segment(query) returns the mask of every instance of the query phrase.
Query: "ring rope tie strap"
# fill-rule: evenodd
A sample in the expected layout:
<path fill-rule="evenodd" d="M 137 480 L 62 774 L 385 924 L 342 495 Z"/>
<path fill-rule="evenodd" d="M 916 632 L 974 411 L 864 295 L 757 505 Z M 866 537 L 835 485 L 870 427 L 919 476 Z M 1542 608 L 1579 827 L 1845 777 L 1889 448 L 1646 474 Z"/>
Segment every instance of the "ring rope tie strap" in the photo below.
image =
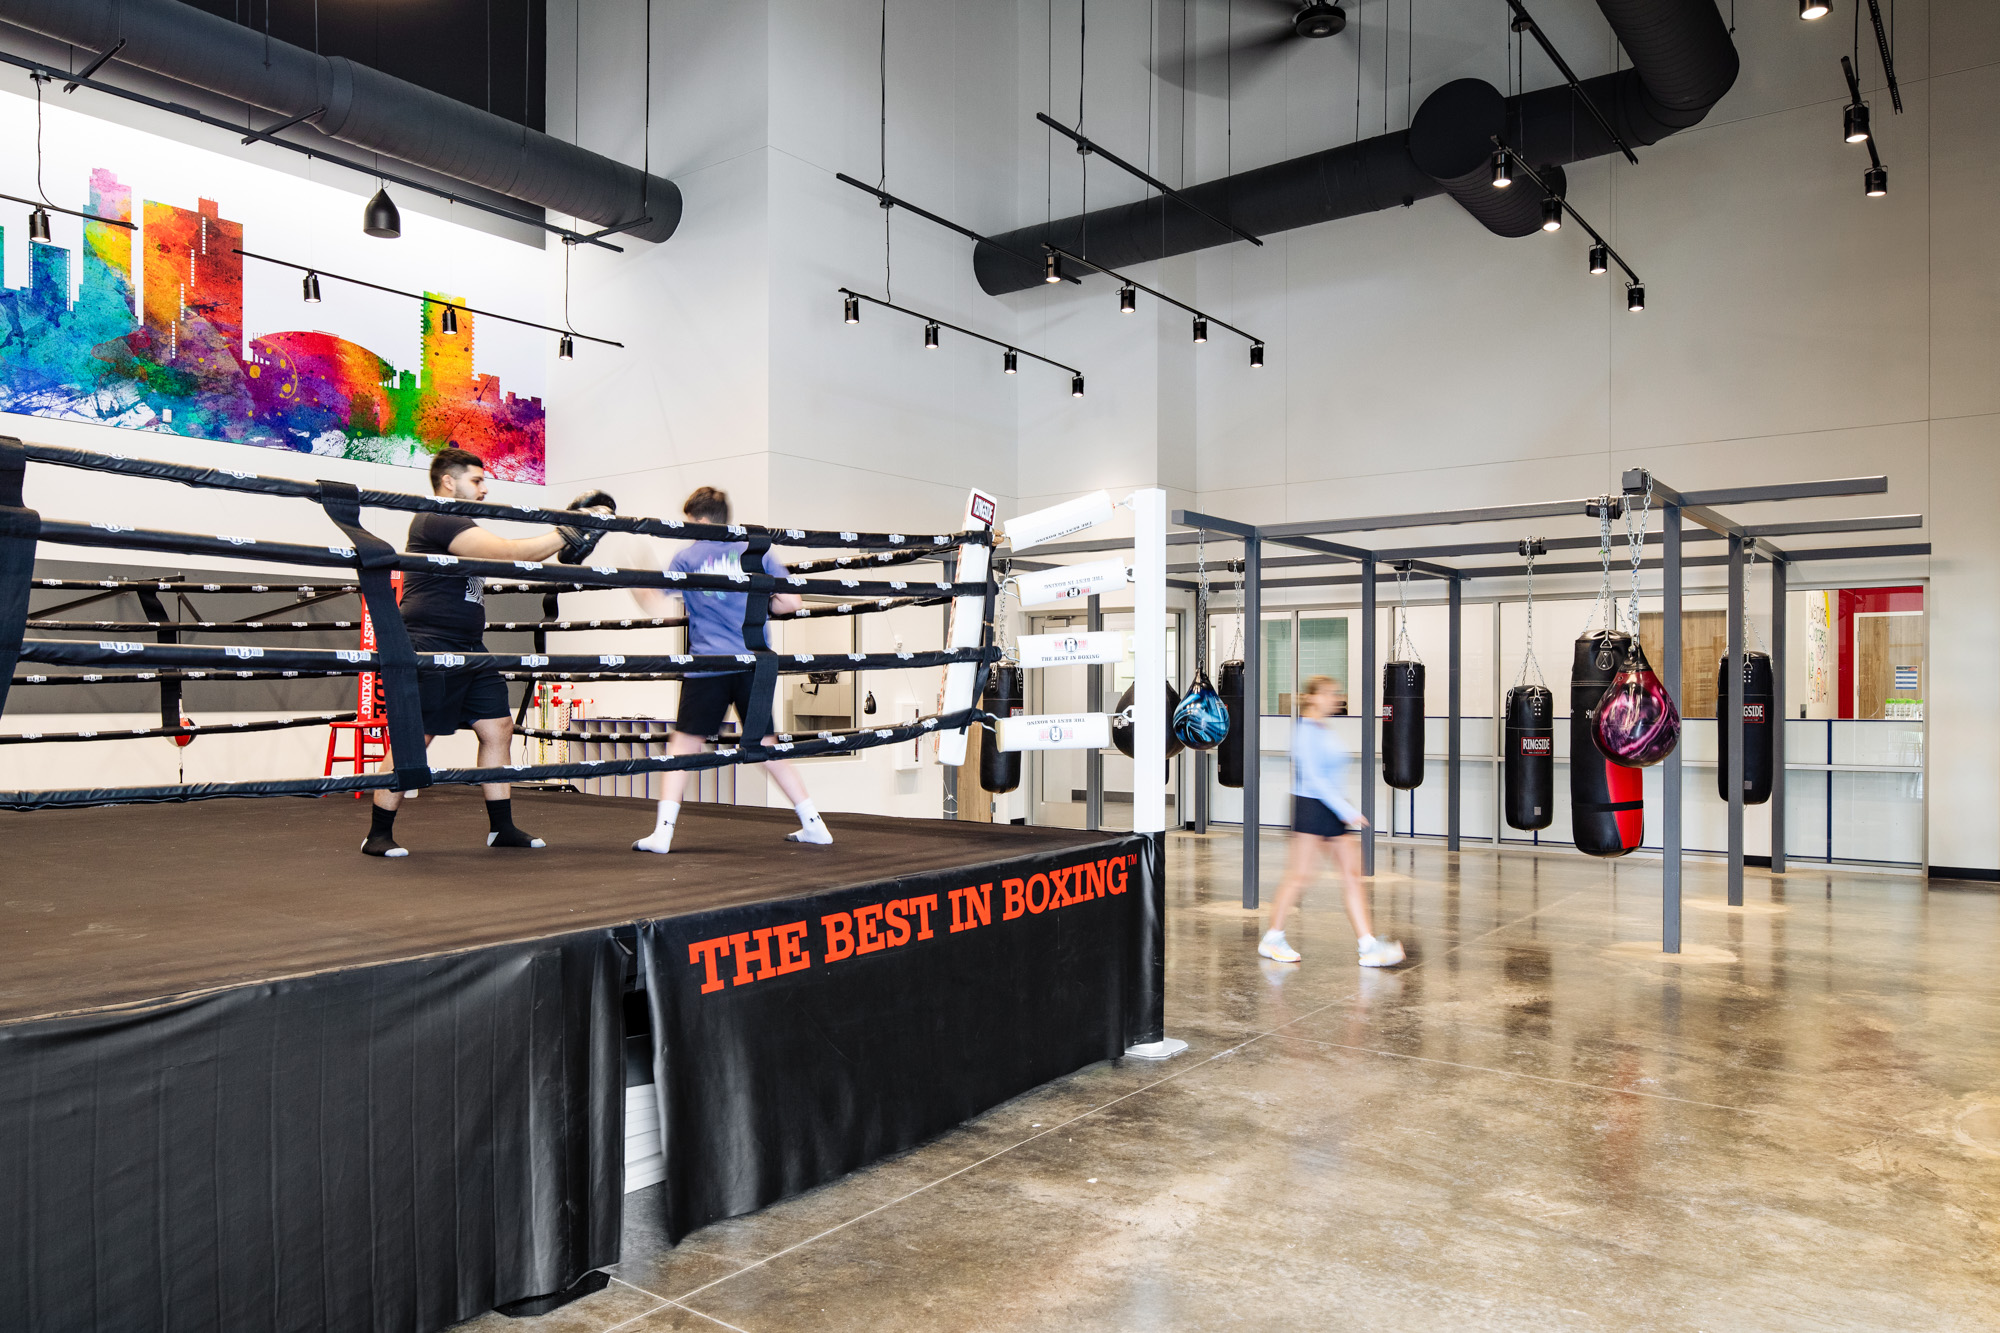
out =
<path fill-rule="evenodd" d="M 359 523 L 359 490 L 348 483 L 321 481 L 315 495 L 330 520 L 343 531 L 355 551 L 363 600 L 374 626 L 377 648 L 373 655 L 383 681 L 396 790 L 407 790 L 428 785 L 430 780 L 417 680 L 417 659 L 413 643 L 400 614 L 396 592 L 389 573 L 395 566 L 396 552 Z M 224 648 L 223 652 L 240 653 L 247 650 Z"/>

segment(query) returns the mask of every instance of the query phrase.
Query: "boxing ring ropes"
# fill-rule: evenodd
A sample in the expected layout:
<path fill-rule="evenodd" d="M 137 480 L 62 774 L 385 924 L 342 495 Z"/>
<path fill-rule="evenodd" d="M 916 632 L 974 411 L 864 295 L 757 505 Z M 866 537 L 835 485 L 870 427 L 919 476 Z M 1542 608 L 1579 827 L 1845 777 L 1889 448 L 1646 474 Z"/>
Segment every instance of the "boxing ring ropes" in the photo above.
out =
<path fill-rule="evenodd" d="M 505 783 L 615 776 L 858 751 L 935 735 L 942 763 L 963 763 L 967 727 L 986 717 L 976 706 L 997 651 L 991 626 L 998 585 L 992 555 L 991 502 L 969 504 L 966 531 L 929 536 L 710 524 L 460 501 L 131 458 L 0 438 L 0 713 L 15 685 L 159 682 L 164 716 L 184 679 L 377 675 L 384 687 L 391 772 L 218 783 L 0 792 L 0 809 L 26 810 L 236 797 L 305 796 L 450 784 Z M 766 596 L 747 598 L 743 656 L 556 654 L 540 651 L 549 630 L 654 627 L 686 623 L 680 619 L 501 622 L 488 629 L 535 631 L 535 653 L 424 654 L 428 668 L 491 665 L 513 679 L 677 679 L 691 672 L 752 669 L 757 690 L 741 743 L 698 755 L 438 770 L 429 767 L 417 697 L 418 656 L 398 611 L 392 573 L 440 566 L 490 579 L 494 591 L 553 593 L 587 589 L 652 587 L 667 591 L 789 592 L 837 599 L 782 618 L 769 616 Z M 358 590 L 378 640 L 374 650 L 180 644 L 182 634 L 248 635 L 361 627 L 357 621 L 268 621 L 247 623 L 166 620 L 160 591 L 286 591 L 284 580 L 239 585 L 152 580 L 35 580 L 32 569 L 40 543 L 225 558 L 355 572 L 353 583 L 297 585 L 308 603 Z M 28 462 L 311 502 L 338 528 L 345 541 L 316 545 L 45 519 L 24 504 L 23 487 Z M 470 518 L 588 528 L 672 539 L 746 542 L 742 573 L 700 574 L 404 554 L 361 525 L 361 508 L 460 514 Z M 836 666 L 845 671 L 945 667 L 939 711 L 901 725 L 819 732 L 809 738 L 777 733 L 771 714 L 776 677 Z M 783 654 L 771 650 L 765 626 L 770 619 L 854 615 L 950 603 L 949 644 L 938 652 Z M 38 586 L 139 592 L 149 621 L 72 623 L 29 617 L 30 593 Z M 276 721 L 6 737 L 12 743 L 231 733 L 353 721 L 354 714 L 320 714 Z M 763 553 L 773 545 L 859 551 L 863 555 L 798 562 L 783 579 L 763 573 Z M 855 577 L 876 567 L 948 559 L 955 573 L 938 582 Z M 156 634 L 163 642 L 105 638 L 93 642 L 30 637 L 29 630 Z M 19 662 L 86 668 L 91 674 L 14 675 Z M 585 739 L 578 733 L 545 733 L 549 739 Z M 769 747 L 750 738 L 777 735 Z"/>
<path fill-rule="evenodd" d="M 1397 547 L 1364 547 L 1327 540 L 1333 536 L 1595 516 L 1597 506 L 1650 499 L 1663 518 L 1658 556 L 1642 563 L 1662 572 L 1664 646 L 1658 673 L 1677 705 L 1682 698 L 1682 599 L 1685 568 L 1727 565 L 1727 678 L 1741 679 L 1746 567 L 1755 555 L 1770 561 L 1772 585 L 1774 712 L 1784 718 L 1785 593 L 1788 567 L 1793 563 L 1929 555 L 1928 542 L 1789 549 L 1775 545 L 1773 538 L 1911 529 L 1923 523 L 1921 514 L 1749 524 L 1719 511 L 1738 505 L 1885 493 L 1885 475 L 1680 492 L 1640 468 L 1624 472 L 1620 495 L 1429 512 L 1255 525 L 1193 511 L 1173 511 L 1169 546 L 1193 545 L 1204 536 L 1241 543 L 1241 583 L 1214 582 L 1209 588 L 1241 587 L 1245 625 L 1259 623 L 1263 588 L 1360 585 L 1362 625 L 1360 715 L 1373 720 L 1378 712 L 1377 582 L 1380 565 L 1446 583 L 1448 616 L 1447 849 L 1461 846 L 1461 612 L 1464 587 L 1473 580 L 1520 577 L 1521 565 L 1455 567 L 1439 560 L 1516 553 L 1518 538 Z M 1683 791 L 1681 747 L 1677 746 L 1662 763 L 1662 952 L 1681 952 Z M 1728 902 L 1743 903 L 1744 834 L 1742 709 L 1730 710 L 1728 756 Z M 1364 874 L 1375 873 L 1377 726 L 1363 725 L 1361 807 L 1371 826 L 1361 833 Z M 1242 709 L 1245 812 L 1260 812 L 1259 705 Z M 1772 870 L 1784 871 L 1783 726 L 1773 732 Z M 1258 907 L 1259 839 L 1246 835 L 1242 850 L 1242 905 Z M 1248 631 L 1242 636 L 1246 692 L 1255 700 L 1261 677 L 1261 636 Z M 1332 563 L 1357 564 L 1355 574 L 1268 578 L 1265 570 Z M 1207 755 L 1197 755 L 1197 828 L 1206 827 Z M 1597 548 L 1600 537 L 1546 537 L 1548 550 Z M 1726 555 L 1685 556 L 1684 542 L 1726 541 Z M 1541 574 L 1599 572 L 1600 563 L 1537 564 Z M 1044 548 L 1044 554 L 1084 554 L 1106 546 L 1087 541 Z M 1266 546 L 1287 547 L 1304 555 L 1270 557 Z M 1195 583 L 1170 579 L 1170 586 L 1195 592 Z M 1191 566 L 1169 566 L 1169 573 L 1191 573 Z"/>

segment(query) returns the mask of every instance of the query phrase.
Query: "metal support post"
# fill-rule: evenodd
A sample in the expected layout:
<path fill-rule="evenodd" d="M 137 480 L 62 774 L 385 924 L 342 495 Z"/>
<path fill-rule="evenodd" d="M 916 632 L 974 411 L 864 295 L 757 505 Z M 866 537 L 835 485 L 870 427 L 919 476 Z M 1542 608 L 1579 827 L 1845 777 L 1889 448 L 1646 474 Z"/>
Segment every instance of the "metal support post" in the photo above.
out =
<path fill-rule="evenodd" d="M 1785 744 L 1787 721 L 1786 675 L 1787 597 L 1787 561 L 1775 560 L 1770 563 L 1771 593 L 1771 631 L 1770 652 L 1773 680 L 1770 716 L 1765 723 L 1771 728 L 1772 762 L 1773 766 L 1770 799 L 1770 847 L 1771 871 L 1782 874 L 1786 868 Z"/>
<path fill-rule="evenodd" d="M 1722 723 L 1728 730 L 1728 759 L 1724 785 L 1728 793 L 1727 851 L 1728 857 L 1727 902 L 1731 907 L 1743 906 L 1744 829 L 1743 776 L 1743 636 L 1745 552 L 1744 538 L 1729 537 L 1727 655 L 1724 666 L 1730 703 Z"/>
<path fill-rule="evenodd" d="M 1211 751 L 1193 751 L 1193 832 L 1207 834 L 1210 817 L 1209 794 L 1213 757 Z M 1208 613 L 1205 594 L 1197 598 L 1193 616 L 1193 655 L 1196 671 L 1182 673 L 1185 678 L 1192 680 L 1197 673 L 1206 676 L 1210 658 Z M 1185 813 L 1176 811 L 1186 825 Z"/>
<path fill-rule="evenodd" d="M 1453 853 L 1460 849 L 1461 821 L 1461 779 L 1460 775 L 1461 735 L 1462 582 L 1455 577 L 1449 580 L 1448 683 L 1447 826 L 1447 847 Z"/>
<path fill-rule="evenodd" d="M 1363 876 L 1373 876 L 1376 864 L 1376 806 L 1375 802 L 1378 717 L 1376 666 L 1377 645 L 1376 584 L 1376 565 L 1372 558 L 1361 562 L 1362 678 L 1361 713 L 1362 722 L 1361 811 L 1368 824 L 1361 834 Z"/>
<path fill-rule="evenodd" d="M 1086 752 L 1085 828 L 1090 832 L 1101 829 L 1103 813 L 1103 756 L 1101 750 L 1091 749 Z M 1086 691 L 1085 712 L 1097 713 L 1105 710 L 1103 679 L 1104 668 L 1100 665 L 1086 666 Z M 1093 633 L 1102 630 L 1102 616 L 1100 598 L 1094 595 L 1087 598 L 1086 629 Z"/>
<path fill-rule="evenodd" d="M 1261 829 L 1261 712 L 1263 692 L 1261 654 L 1261 539 L 1254 531 L 1243 536 L 1242 603 L 1243 607 L 1244 701 L 1241 718 L 1243 730 L 1242 904 L 1247 910 L 1259 907 L 1259 840 Z"/>
<path fill-rule="evenodd" d="M 1682 952 L 1683 748 L 1677 744 L 1665 759 L 1662 777 L 1662 922 L 1663 952 L 1673 954 Z M 1683 683 L 1682 535 L 1680 507 L 1671 504 L 1663 508 L 1663 553 L 1662 662 L 1658 666 L 1666 689 L 1678 708 L 1684 703 Z"/>

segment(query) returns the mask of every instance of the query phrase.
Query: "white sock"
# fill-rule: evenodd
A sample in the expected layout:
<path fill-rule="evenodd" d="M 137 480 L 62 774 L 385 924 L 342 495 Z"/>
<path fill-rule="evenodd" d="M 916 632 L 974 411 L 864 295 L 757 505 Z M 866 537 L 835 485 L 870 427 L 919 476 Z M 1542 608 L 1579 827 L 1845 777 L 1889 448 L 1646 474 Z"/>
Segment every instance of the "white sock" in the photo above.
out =
<path fill-rule="evenodd" d="M 657 804 L 656 827 L 652 834 L 634 843 L 633 849 L 662 854 L 670 852 L 672 839 L 681 802 L 661 799 Z"/>
<path fill-rule="evenodd" d="M 828 846 L 833 840 L 818 812 L 813 801 L 809 798 L 796 803 L 795 810 L 801 822 L 801 828 L 786 836 L 787 840 Z"/>
<path fill-rule="evenodd" d="M 1378 939 L 1372 935 L 1365 935 L 1360 937 L 1357 943 L 1357 952 L 1365 952 L 1378 943 Z"/>
<path fill-rule="evenodd" d="M 1283 929 L 1273 928 L 1266 931 L 1264 938 L 1265 942 L 1283 941 L 1285 937 Z"/>

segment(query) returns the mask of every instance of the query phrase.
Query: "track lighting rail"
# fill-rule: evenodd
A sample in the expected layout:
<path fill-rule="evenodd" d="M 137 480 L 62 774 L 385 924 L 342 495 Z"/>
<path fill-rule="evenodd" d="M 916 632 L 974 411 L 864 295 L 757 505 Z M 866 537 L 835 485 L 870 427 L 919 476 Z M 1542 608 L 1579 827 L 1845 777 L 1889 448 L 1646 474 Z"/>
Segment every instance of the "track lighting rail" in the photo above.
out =
<path fill-rule="evenodd" d="M 1025 356 L 1069 373 L 1074 380 L 1081 380 L 1082 372 L 1077 368 L 1020 347 L 1016 344 L 1007 342 L 916 310 L 843 286 L 837 289 L 845 298 L 868 302 L 924 321 L 928 328 L 945 328 L 1021 356 Z"/>
<path fill-rule="evenodd" d="M 1638 159 L 1579 81 L 1577 76 L 1519 0 L 1506 0 L 1516 18 L 1515 29 L 1529 32 L 1563 77 L 1572 93 L 1580 101 L 1626 159 L 1636 166 Z"/>
<path fill-rule="evenodd" d="M 1565 195 L 1551 190 L 1541 176 L 1523 157 L 1510 147 L 1498 136 L 1491 137 L 1499 152 L 1522 171 L 1544 194 L 1545 198 L 1555 199 L 1563 211 L 1583 229 L 1627 275 L 1629 287 L 1644 288 L 1639 276 L 1600 232 L 1570 204 Z"/>
<path fill-rule="evenodd" d="M 1033 258 L 1003 245 L 989 237 L 844 173 L 836 173 L 836 179 L 875 197 L 884 208 L 899 207 L 978 243 L 992 244 L 1031 262 Z M 1081 279 L 1065 275 L 1067 281 L 1080 284 Z"/>
<path fill-rule="evenodd" d="M 453 312 L 462 312 L 557 334 L 565 338 L 575 338 L 623 349 L 624 343 L 469 306 L 463 303 L 437 300 L 433 297 L 401 290 L 320 268 L 241 249 L 235 248 L 234 253 L 250 259 L 420 302 L 427 302 Z"/>
<path fill-rule="evenodd" d="M 339 166 L 362 176 L 374 178 L 563 237 L 573 243 L 587 243 L 622 253 L 624 248 L 600 239 L 593 239 L 569 228 L 460 195 L 420 181 L 388 172 L 313 147 L 275 138 L 262 138 L 262 142 Z M 87 71 L 73 76 L 58 68 L 0 50 L 0 62 L 20 68 L 39 78 L 66 80 L 66 90 L 79 86 L 198 122 L 240 136 L 244 127 L 179 103 L 170 102 L 90 78 Z"/>
<path fill-rule="evenodd" d="M 1159 300 L 1183 310 L 1196 318 L 1228 330 L 1244 338 L 1254 346 L 1262 347 L 1263 340 L 1234 325 L 1185 303 L 1124 274 L 1104 266 L 1053 244 L 1045 244 L 1045 250 L 1067 261 L 1083 266 L 1150 295 Z"/>
<path fill-rule="evenodd" d="M 32 208 L 77 217 L 87 221 L 120 227 L 129 230 L 137 230 L 136 225 L 130 222 L 96 215 L 55 205 L 42 200 L 26 198 L 7 194 L 0 194 L 0 200 L 26 205 Z"/>
<path fill-rule="evenodd" d="M 1202 208 L 1178 190 L 1105 149 L 1080 133 L 1065 126 L 1043 113 L 1037 112 L 1036 119 L 1075 142 L 1080 153 L 1098 155 L 1161 192 L 1164 197 L 1169 198 L 1251 244 L 1261 247 L 1265 244 L 1260 238 Z"/>

